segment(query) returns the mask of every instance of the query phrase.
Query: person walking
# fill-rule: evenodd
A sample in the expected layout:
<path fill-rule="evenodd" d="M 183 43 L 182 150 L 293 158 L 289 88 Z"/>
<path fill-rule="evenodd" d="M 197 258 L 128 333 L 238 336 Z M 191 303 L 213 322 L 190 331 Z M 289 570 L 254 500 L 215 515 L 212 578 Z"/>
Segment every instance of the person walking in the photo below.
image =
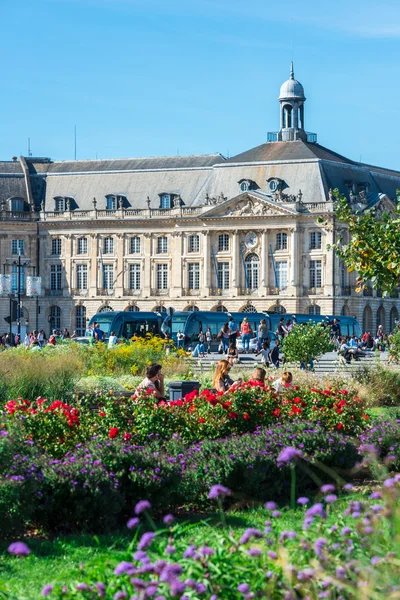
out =
<path fill-rule="evenodd" d="M 279 340 L 282 341 L 287 334 L 288 334 L 288 332 L 284 324 L 284 318 L 282 317 L 279 322 L 277 328 L 276 335 Z"/>
<path fill-rule="evenodd" d="M 280 342 L 278 338 L 274 347 L 269 353 L 269 360 L 270 362 L 275 368 L 279 368 L 280 354 Z"/>
<path fill-rule="evenodd" d="M 210 327 L 208 327 L 205 334 L 206 338 L 207 352 L 209 355 L 211 352 L 212 334 Z"/>
<path fill-rule="evenodd" d="M 242 346 L 245 353 L 249 353 L 250 349 L 250 340 L 253 336 L 253 331 L 247 317 L 245 317 L 242 322 L 240 330 L 241 332 L 242 342 Z"/>
<path fill-rule="evenodd" d="M 267 323 L 265 319 L 261 319 L 258 328 L 258 350 L 260 351 L 263 346 L 264 343 L 269 339 L 268 334 L 268 328 Z"/>
<path fill-rule="evenodd" d="M 229 343 L 230 331 L 228 322 L 225 322 L 218 335 L 218 338 L 222 344 L 222 353 L 226 353 L 228 349 L 229 345 Z"/>
<path fill-rule="evenodd" d="M 111 349 L 117 344 L 118 340 L 117 336 L 116 336 L 114 331 L 111 331 L 108 341 L 108 349 Z"/>
<path fill-rule="evenodd" d="M 203 358 L 205 355 L 205 343 L 206 339 L 205 335 L 202 330 L 200 330 L 199 335 L 199 356 L 200 354 Z"/>
<path fill-rule="evenodd" d="M 229 336 L 229 344 L 234 346 L 235 347 L 236 347 L 236 343 L 238 330 L 237 326 L 232 316 L 230 316 L 228 322 L 230 335 Z"/>
<path fill-rule="evenodd" d="M 177 332 L 177 345 L 178 349 L 183 349 L 184 345 L 185 335 L 180 329 Z"/>

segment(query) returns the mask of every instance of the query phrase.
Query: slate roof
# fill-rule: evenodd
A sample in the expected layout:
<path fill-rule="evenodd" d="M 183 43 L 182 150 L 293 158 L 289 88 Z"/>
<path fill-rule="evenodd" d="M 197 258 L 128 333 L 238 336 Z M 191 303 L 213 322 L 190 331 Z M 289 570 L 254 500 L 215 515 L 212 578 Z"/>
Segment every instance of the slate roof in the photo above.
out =
<path fill-rule="evenodd" d="M 257 162 L 302 160 L 315 159 L 328 160 L 351 164 L 357 164 L 341 155 L 322 146 L 316 143 L 309 143 L 301 140 L 296 141 L 282 142 L 268 142 L 232 157 L 226 161 L 231 163 L 246 162 Z"/>

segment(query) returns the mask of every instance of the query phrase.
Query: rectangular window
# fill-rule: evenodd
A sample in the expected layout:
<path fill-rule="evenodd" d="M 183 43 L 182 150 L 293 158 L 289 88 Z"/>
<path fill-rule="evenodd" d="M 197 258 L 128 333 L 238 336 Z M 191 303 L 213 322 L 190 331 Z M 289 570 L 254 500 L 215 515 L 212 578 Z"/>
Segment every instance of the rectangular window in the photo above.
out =
<path fill-rule="evenodd" d="M 279 290 L 283 290 L 287 289 L 287 281 L 288 269 L 288 265 L 287 261 L 278 261 L 275 263 L 276 275 L 276 286 L 277 286 Z"/>
<path fill-rule="evenodd" d="M 13 255 L 17 255 L 19 254 L 24 255 L 24 240 L 20 239 L 13 239 L 12 242 L 12 253 Z"/>
<path fill-rule="evenodd" d="M 168 264 L 157 264 L 157 289 L 160 290 L 164 290 L 168 289 Z"/>
<path fill-rule="evenodd" d="M 88 286 L 88 268 L 86 264 L 78 264 L 76 267 L 76 286 L 78 290 L 87 290 Z"/>
<path fill-rule="evenodd" d="M 141 264 L 130 264 L 129 269 L 129 289 L 134 290 L 140 290 L 141 288 Z"/>
<path fill-rule="evenodd" d="M 310 235 L 310 248 L 311 250 L 316 249 L 321 249 L 322 245 L 322 233 L 320 232 L 311 232 Z"/>
<path fill-rule="evenodd" d="M 229 234 L 222 234 L 218 236 L 218 251 L 229 251 Z"/>
<path fill-rule="evenodd" d="M 12 292 L 17 294 L 18 290 L 18 266 L 13 264 L 12 269 Z M 25 288 L 25 268 L 21 266 L 20 273 L 20 292 L 23 292 Z"/>
<path fill-rule="evenodd" d="M 114 250 L 114 242 L 113 238 L 109 237 L 103 239 L 103 250 L 104 254 L 113 254 Z"/>
<path fill-rule="evenodd" d="M 113 289 L 114 281 L 113 275 L 113 271 L 114 269 L 112 264 L 103 264 L 103 289 L 105 290 L 109 290 Z"/>
<path fill-rule="evenodd" d="M 288 246 L 288 238 L 287 233 L 277 233 L 276 236 L 276 250 L 287 250 Z"/>
<path fill-rule="evenodd" d="M 322 285 L 322 261 L 320 260 L 314 260 L 310 261 L 310 287 L 313 288 L 320 288 Z"/>
<path fill-rule="evenodd" d="M 106 209 L 109 210 L 116 210 L 117 203 L 116 201 L 116 197 L 112 196 L 108 196 L 106 200 Z"/>
<path fill-rule="evenodd" d="M 139 254 L 141 250 L 140 249 L 140 238 L 136 236 L 131 238 L 130 239 L 130 254 L 134 254 L 138 253 Z"/>
<path fill-rule="evenodd" d="M 170 195 L 166 194 L 165 194 L 161 196 L 161 201 L 160 205 L 161 209 L 167 209 L 171 208 L 171 199 Z"/>
<path fill-rule="evenodd" d="M 65 198 L 61 198 L 55 198 L 55 211 L 57 212 L 61 212 L 65 211 Z"/>
<path fill-rule="evenodd" d="M 188 268 L 188 285 L 189 289 L 196 290 L 200 289 L 200 264 L 198 263 L 189 263 Z"/>
<path fill-rule="evenodd" d="M 54 291 L 57 291 L 62 289 L 62 265 L 51 265 L 50 270 L 50 289 Z"/>
<path fill-rule="evenodd" d="M 77 249 L 77 253 L 80 254 L 87 254 L 88 250 L 88 242 L 87 238 L 83 237 L 78 239 Z"/>
<path fill-rule="evenodd" d="M 59 238 L 55 238 L 57 239 L 52 239 L 52 243 L 51 254 L 54 255 L 61 255 L 61 239 Z"/>
<path fill-rule="evenodd" d="M 157 253 L 160 254 L 167 254 L 168 250 L 168 241 L 167 237 L 166 237 L 162 236 L 164 237 L 159 237 L 157 240 Z"/>
<path fill-rule="evenodd" d="M 198 235 L 189 236 L 188 252 L 199 252 L 200 248 L 200 240 Z"/>
<path fill-rule="evenodd" d="M 223 289 L 229 289 L 230 281 L 230 263 L 228 262 L 219 262 L 218 265 L 217 275 L 218 283 L 218 288 Z"/>

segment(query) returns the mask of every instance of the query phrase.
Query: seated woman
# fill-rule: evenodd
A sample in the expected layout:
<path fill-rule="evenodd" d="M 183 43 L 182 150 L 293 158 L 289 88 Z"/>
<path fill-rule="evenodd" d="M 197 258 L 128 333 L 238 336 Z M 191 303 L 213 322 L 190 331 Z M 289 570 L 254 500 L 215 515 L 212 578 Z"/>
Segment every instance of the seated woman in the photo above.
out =
<path fill-rule="evenodd" d="M 238 356 L 238 351 L 235 344 L 231 343 L 228 349 L 226 360 L 232 365 L 238 362 L 239 354 Z"/>
<path fill-rule="evenodd" d="M 242 380 L 240 377 L 235 383 L 229 376 L 229 372 L 231 368 L 231 364 L 226 360 L 221 360 L 217 365 L 213 379 L 213 388 L 218 392 L 225 392 L 229 390 L 234 383 L 242 384 Z"/>
<path fill-rule="evenodd" d="M 263 385 L 265 384 L 266 370 L 262 368 L 258 367 L 254 370 L 254 371 L 250 380 L 250 381 L 255 382 L 257 382 Z"/>
<path fill-rule="evenodd" d="M 291 385 L 292 381 L 292 373 L 290 372 L 284 372 L 281 377 L 276 380 L 272 385 L 273 388 L 274 386 L 275 391 L 282 393 L 283 392 L 285 387 L 289 387 Z"/>
<path fill-rule="evenodd" d="M 144 391 L 151 390 L 157 399 L 162 399 L 165 397 L 164 388 L 164 376 L 161 372 L 162 366 L 158 364 L 152 364 L 146 368 L 146 376 L 144 380 L 138 386 L 135 391 L 136 394 L 139 394 Z"/>

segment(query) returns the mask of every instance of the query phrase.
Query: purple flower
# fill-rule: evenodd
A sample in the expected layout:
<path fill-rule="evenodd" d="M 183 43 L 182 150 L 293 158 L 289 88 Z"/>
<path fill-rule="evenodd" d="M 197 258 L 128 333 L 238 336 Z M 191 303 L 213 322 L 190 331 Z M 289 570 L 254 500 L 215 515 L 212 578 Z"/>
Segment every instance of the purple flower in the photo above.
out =
<path fill-rule="evenodd" d="M 145 595 L 148 597 L 154 596 L 157 592 L 157 585 L 155 581 L 153 584 L 148 586 L 145 591 Z"/>
<path fill-rule="evenodd" d="M 372 444 L 361 444 L 359 448 L 360 451 L 364 453 L 375 454 L 377 453 L 377 451 L 376 447 Z"/>
<path fill-rule="evenodd" d="M 344 568 L 340 566 L 336 568 L 336 577 L 339 579 L 344 579 L 346 575 L 346 572 Z"/>
<path fill-rule="evenodd" d="M 288 464 L 294 460 L 299 457 L 302 457 L 303 455 L 301 451 L 293 447 L 287 446 L 289 447 L 284 448 L 278 457 L 277 460 L 278 465 L 287 464 Z"/>
<path fill-rule="evenodd" d="M 215 550 L 212 548 L 206 545 L 200 548 L 199 549 L 199 553 L 204 557 L 208 556 L 212 556 L 215 554 Z"/>
<path fill-rule="evenodd" d="M 325 502 L 329 503 L 333 503 L 337 501 L 338 498 L 337 497 L 335 494 L 329 494 L 325 496 Z"/>
<path fill-rule="evenodd" d="M 349 483 L 348 483 L 343 486 L 343 489 L 347 491 L 351 491 L 353 489 L 353 485 Z"/>
<path fill-rule="evenodd" d="M 149 510 L 151 509 L 151 505 L 149 501 L 145 500 L 142 500 L 137 503 L 134 510 L 135 514 L 138 515 L 147 510 Z"/>
<path fill-rule="evenodd" d="M 317 516 L 320 516 L 324 518 L 326 515 L 325 511 L 322 504 L 321 503 L 317 503 L 312 506 L 306 511 L 306 517 L 311 517 L 313 518 Z"/>
<path fill-rule="evenodd" d="M 272 510 L 271 516 L 274 518 L 280 518 L 282 514 L 279 510 L 274 510 L 273 512 Z"/>
<path fill-rule="evenodd" d="M 8 548 L 8 552 L 16 556 L 27 556 L 30 554 L 30 550 L 26 544 L 22 542 L 18 541 L 11 544 Z"/>
<path fill-rule="evenodd" d="M 85 583 L 79 583 L 76 585 L 76 589 L 80 591 L 82 591 L 87 590 L 89 586 Z"/>
<path fill-rule="evenodd" d="M 53 585 L 49 584 L 48 584 L 44 586 L 41 592 L 41 595 L 45 597 L 46 596 L 47 596 L 53 591 L 54 587 Z"/>
<path fill-rule="evenodd" d="M 280 536 L 280 541 L 282 542 L 286 540 L 287 539 L 295 539 L 297 535 L 296 531 L 289 530 L 287 531 L 283 531 Z"/>
<path fill-rule="evenodd" d="M 222 485 L 218 484 L 217 484 L 213 486 L 212 486 L 209 493 L 208 498 L 211 499 L 216 499 L 222 497 L 229 496 L 231 495 L 231 491 L 226 487 Z"/>
<path fill-rule="evenodd" d="M 135 572 L 135 568 L 133 564 L 129 562 L 125 561 L 123 561 L 117 565 L 114 571 L 114 574 L 118 576 L 125 573 L 129 575 L 133 575 Z"/>
<path fill-rule="evenodd" d="M 379 557 L 375 556 L 371 558 L 371 564 L 374 565 L 378 564 L 381 560 Z"/>
<path fill-rule="evenodd" d="M 396 482 L 397 481 L 393 478 L 389 478 L 385 480 L 384 481 L 383 485 L 387 488 L 392 488 Z"/>
<path fill-rule="evenodd" d="M 163 523 L 168 526 L 172 525 L 174 523 L 175 519 L 173 515 L 172 514 L 168 514 L 163 517 Z"/>
<path fill-rule="evenodd" d="M 256 548 L 251 548 L 247 550 L 247 554 L 250 556 L 260 556 L 262 555 L 262 551 L 260 549 Z"/>
<path fill-rule="evenodd" d="M 203 583 L 198 583 L 196 587 L 196 592 L 199 594 L 201 594 L 205 592 L 206 590 L 207 589 L 205 584 Z"/>
<path fill-rule="evenodd" d="M 375 512 L 379 512 L 383 510 L 383 506 L 378 504 L 371 506 L 371 510 Z"/>
<path fill-rule="evenodd" d="M 243 584 L 239 584 L 237 588 L 239 592 L 243 594 L 247 594 L 250 590 L 250 586 L 248 584 L 242 583 Z"/>
<path fill-rule="evenodd" d="M 255 528 L 248 528 L 244 533 L 240 539 L 240 544 L 246 544 L 252 538 L 259 539 L 263 537 L 263 533 L 259 530 Z"/>
<path fill-rule="evenodd" d="M 196 556 L 197 555 L 196 546 L 194 545 L 190 545 L 185 551 L 183 555 L 183 558 L 192 558 Z"/>
<path fill-rule="evenodd" d="M 134 559 L 137 561 L 144 561 L 147 559 L 148 561 L 148 557 L 146 553 L 147 552 L 145 552 L 141 550 L 137 550 L 134 555 Z"/>
<path fill-rule="evenodd" d="M 301 505 L 305 505 L 309 503 L 310 502 L 309 498 L 305 497 L 300 497 L 297 499 L 297 503 Z"/>
<path fill-rule="evenodd" d="M 326 484 L 321 487 L 321 491 L 323 494 L 327 494 L 335 491 L 335 486 L 331 484 Z"/>
<path fill-rule="evenodd" d="M 171 545 L 167 545 L 165 549 L 165 554 L 170 555 L 174 554 L 176 551 L 176 550 L 175 546 Z"/>
<path fill-rule="evenodd" d="M 128 529 L 132 529 L 138 526 L 140 522 L 140 520 L 138 517 L 134 517 L 134 518 L 129 519 L 127 523 L 127 527 Z"/>
<path fill-rule="evenodd" d="M 8 435 L 8 431 L 4 430 L 0 430 L 0 436 L 3 436 L 4 437 Z"/>
<path fill-rule="evenodd" d="M 341 531 L 341 535 L 343 536 L 350 535 L 352 531 L 353 530 L 349 527 L 343 527 Z"/>
<path fill-rule="evenodd" d="M 276 509 L 277 508 L 277 504 L 275 502 L 271 501 L 267 502 L 264 505 L 266 509 L 271 511 Z"/>
<path fill-rule="evenodd" d="M 314 549 L 317 556 L 321 556 L 324 546 L 326 546 L 327 542 L 328 541 L 324 538 L 319 538 L 315 541 L 314 545 Z"/>
<path fill-rule="evenodd" d="M 106 588 L 105 584 L 101 582 L 97 582 L 95 585 L 96 588 L 98 592 L 99 597 L 105 597 L 105 592 Z"/>
<path fill-rule="evenodd" d="M 268 551 L 268 553 L 267 554 L 270 559 L 275 560 L 277 559 L 277 554 L 273 551 Z"/>
<path fill-rule="evenodd" d="M 151 532 L 147 532 L 142 535 L 142 536 L 137 546 L 138 550 L 144 550 L 149 547 L 151 543 L 155 537 L 155 533 Z"/>
<path fill-rule="evenodd" d="M 369 497 L 372 499 L 380 499 L 382 496 L 380 492 L 379 491 L 375 491 L 371 493 Z"/>
<path fill-rule="evenodd" d="M 127 592 L 121 590 L 117 592 L 116 592 L 113 598 L 113 600 L 123 600 L 127 598 L 128 596 Z"/>

